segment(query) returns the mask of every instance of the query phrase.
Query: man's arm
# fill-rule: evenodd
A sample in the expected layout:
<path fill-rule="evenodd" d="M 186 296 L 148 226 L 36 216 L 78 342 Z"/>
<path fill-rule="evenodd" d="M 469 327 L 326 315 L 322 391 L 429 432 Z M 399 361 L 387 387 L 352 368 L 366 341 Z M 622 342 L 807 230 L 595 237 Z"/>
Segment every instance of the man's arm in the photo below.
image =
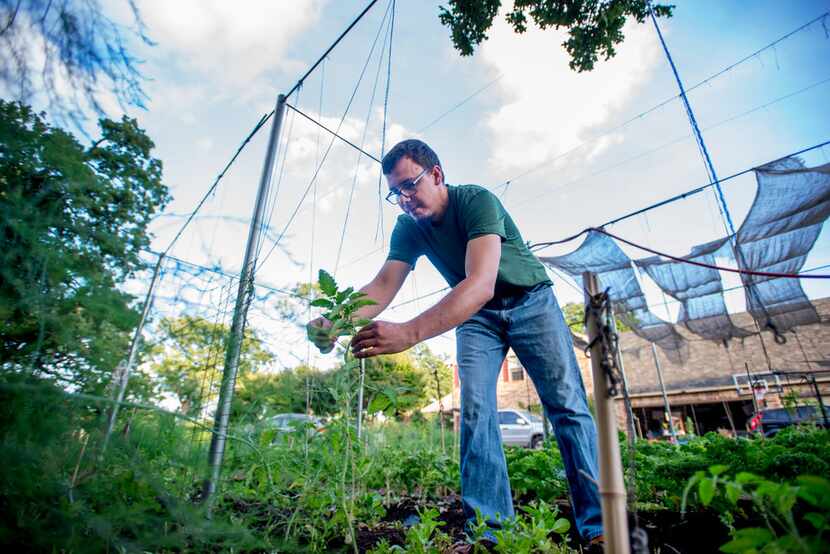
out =
<path fill-rule="evenodd" d="M 357 334 L 352 342 L 352 348 L 357 357 L 366 357 L 403 351 L 413 345 L 454 328 L 468 319 L 493 297 L 498 273 L 501 251 L 501 238 L 494 234 L 478 236 L 468 242 L 465 260 L 466 277 L 446 296 L 436 305 L 408 322 L 401 324 L 380 321 L 376 321 L 366 326 Z"/>
<path fill-rule="evenodd" d="M 373 280 L 359 290 L 366 293 L 367 297 L 375 301 L 376 305 L 365 306 L 356 312 L 358 318 L 372 319 L 386 309 L 399 291 L 412 268 L 408 263 L 396 260 L 387 260 Z"/>

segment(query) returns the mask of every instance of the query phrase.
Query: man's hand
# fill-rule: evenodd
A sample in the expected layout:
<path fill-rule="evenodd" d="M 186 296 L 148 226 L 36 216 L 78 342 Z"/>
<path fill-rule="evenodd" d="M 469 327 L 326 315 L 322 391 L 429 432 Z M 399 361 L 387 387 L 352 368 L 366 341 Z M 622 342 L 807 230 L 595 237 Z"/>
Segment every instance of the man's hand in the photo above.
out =
<path fill-rule="evenodd" d="M 351 346 L 354 355 L 358 358 L 365 358 L 383 354 L 389 354 L 401 352 L 413 346 L 417 341 L 409 325 L 382 321 L 374 321 L 364 327 L 354 336 Z"/>
<path fill-rule="evenodd" d="M 332 322 L 323 317 L 318 317 L 307 324 L 306 327 L 308 339 L 315 344 L 322 354 L 327 354 L 333 350 L 336 338 L 331 332 Z"/>

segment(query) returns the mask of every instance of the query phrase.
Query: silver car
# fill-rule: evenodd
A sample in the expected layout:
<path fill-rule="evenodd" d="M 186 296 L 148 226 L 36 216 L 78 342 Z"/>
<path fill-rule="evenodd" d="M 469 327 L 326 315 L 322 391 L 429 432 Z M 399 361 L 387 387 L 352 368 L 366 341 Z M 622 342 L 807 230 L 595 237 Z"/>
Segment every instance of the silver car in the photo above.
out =
<path fill-rule="evenodd" d="M 544 438 L 544 431 L 542 418 L 525 410 L 517 409 L 504 409 L 498 411 L 499 423 L 503 444 L 507 446 L 519 446 L 533 448 L 541 448 Z"/>

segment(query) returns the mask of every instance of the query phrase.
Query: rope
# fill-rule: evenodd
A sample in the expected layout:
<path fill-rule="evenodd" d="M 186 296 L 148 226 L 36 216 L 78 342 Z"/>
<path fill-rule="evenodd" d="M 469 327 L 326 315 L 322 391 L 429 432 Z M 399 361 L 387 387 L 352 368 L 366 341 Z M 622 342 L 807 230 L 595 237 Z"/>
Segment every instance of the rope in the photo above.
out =
<path fill-rule="evenodd" d="M 168 254 L 178 240 L 182 235 L 184 231 L 210 196 L 214 193 L 220 182 L 245 147 L 253 137 L 271 117 L 274 113 L 273 109 L 271 112 L 261 117 L 259 121 L 248 135 L 242 142 L 234 154 L 217 176 L 212 184 L 200 200 L 196 206 L 163 253 Z"/>
<path fill-rule="evenodd" d="M 329 54 L 339 43 L 378 1 L 376 0 L 372 0 L 356 18 L 351 23 L 311 67 L 298 81 L 290 91 L 285 95 L 286 99 L 301 87 L 304 81 Z"/>
<path fill-rule="evenodd" d="M 681 94 L 677 94 L 628 119 L 619 125 L 605 132 L 591 138 L 562 153 L 557 155 L 538 165 L 506 181 L 501 186 L 506 186 L 572 153 L 589 144 L 618 131 L 679 98 Z M 826 12 L 807 23 L 760 48 L 751 54 L 728 66 L 688 88 L 686 92 L 690 92 L 731 70 L 790 37 L 826 17 L 830 12 Z"/>
<path fill-rule="evenodd" d="M 333 136 L 320 162 L 317 166 L 308 185 L 304 191 L 300 199 L 280 234 L 262 261 L 259 265 L 263 265 L 270 257 L 282 239 L 298 213 L 309 192 L 314 184 L 333 146 L 336 137 Z M 337 135 L 347 116 L 361 84 L 371 58 L 371 50 L 364 64 L 354 88 L 336 129 L 332 134 Z M 293 106 L 292 110 L 297 111 Z"/>
<path fill-rule="evenodd" d="M 656 203 L 618 217 L 602 224 L 598 227 L 602 228 L 616 224 L 622 221 L 674 202 L 697 194 L 705 190 L 714 185 L 713 181 L 706 184 Z M 575 234 L 557 241 L 542 242 L 529 245 L 530 249 L 536 251 L 554 245 L 561 244 L 572 241 L 587 233 L 592 228 L 587 228 Z M 802 149 L 762 165 L 766 165 L 805 153 L 830 144 L 830 140 Z M 720 183 L 726 182 L 756 170 L 760 166 L 754 166 L 721 179 Z"/>
<path fill-rule="evenodd" d="M 590 173 L 582 175 L 564 183 L 556 185 L 539 194 L 533 195 L 511 205 L 512 209 L 546 196 L 554 190 L 572 185 L 589 177 L 600 175 L 621 166 L 650 155 L 682 142 L 693 135 L 686 134 L 652 148 Z M 702 130 L 708 131 L 751 114 L 828 82 L 830 77 L 785 95 L 776 98 L 766 103 L 754 107 L 708 126 Z M 505 194 L 509 183 L 494 187 L 494 191 L 501 186 L 505 187 L 503 194 Z M 727 179 L 720 179 L 721 184 Z"/>
<path fill-rule="evenodd" d="M 320 128 L 326 131 L 338 139 L 350 146 L 364 155 L 379 163 L 381 163 L 379 159 L 361 148 L 350 141 L 311 117 L 290 104 L 286 104 L 287 107 Z"/>
<path fill-rule="evenodd" d="M 359 174 L 361 157 L 362 157 L 362 149 L 358 154 L 355 170 L 353 177 L 348 200 L 334 267 L 335 278 L 340 265 L 340 261 L 353 200 Z M 375 98 L 380 77 L 380 70 L 382 66 L 383 54 L 386 48 L 386 36 L 384 36 L 384 41 L 382 45 L 374 82 L 361 138 L 361 150 L 365 143 Z M 376 44 L 382 32 L 384 24 L 392 5 L 390 2 L 384 15 L 374 41 Z"/>
<path fill-rule="evenodd" d="M 396 5 L 396 0 L 392 0 L 392 15 L 390 23 L 389 40 L 389 48 L 387 60 L 387 67 L 386 84 L 384 100 L 383 119 L 381 141 L 381 158 L 385 156 L 386 137 L 390 84 L 391 86 L 391 65 Z M 374 241 L 377 241 L 378 232 L 380 232 L 382 245 L 384 243 L 383 224 L 383 203 L 382 180 L 382 170 L 378 176 L 378 218 L 375 237 Z"/>
<path fill-rule="evenodd" d="M 625 244 L 674 261 L 716 270 L 744 275 L 774 278 L 817 279 L 830 279 L 830 274 L 812 275 L 807 275 L 803 273 L 785 273 L 758 271 L 736 268 L 730 268 L 683 258 L 664 253 L 624 239 L 601 228 L 590 228 L 587 230 L 603 234 Z"/>
<path fill-rule="evenodd" d="M 471 100 L 476 96 L 490 87 L 504 77 L 504 73 L 500 73 L 499 75 L 471 94 L 435 118 L 422 128 L 416 131 L 416 134 L 421 134 L 436 124 L 445 117 L 452 113 Z"/>

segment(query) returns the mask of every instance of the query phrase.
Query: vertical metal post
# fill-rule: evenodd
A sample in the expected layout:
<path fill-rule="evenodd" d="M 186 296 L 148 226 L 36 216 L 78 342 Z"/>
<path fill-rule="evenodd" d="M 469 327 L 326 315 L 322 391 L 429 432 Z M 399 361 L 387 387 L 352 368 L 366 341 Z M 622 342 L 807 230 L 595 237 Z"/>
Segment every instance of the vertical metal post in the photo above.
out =
<path fill-rule="evenodd" d="M 677 436 L 672 417 L 671 410 L 666 390 L 663 382 L 661 366 L 659 361 L 654 343 L 651 343 L 651 348 L 656 369 L 660 388 L 662 393 L 664 404 L 664 410 L 668 417 L 671 438 L 673 442 L 677 442 Z"/>
<path fill-rule="evenodd" d="M 135 330 L 130 346 L 128 357 L 123 371 L 120 375 L 113 398 L 114 402 L 112 406 L 101 448 L 101 455 L 105 451 L 115 426 L 120 405 L 123 401 L 129 378 L 136 361 L 145 323 L 153 302 L 154 294 L 163 260 L 165 254 L 160 254 L 154 269 L 153 275 L 147 291 L 141 316 L 138 325 Z"/>
<path fill-rule="evenodd" d="M 808 381 L 812 384 L 818 403 L 819 408 L 821 411 L 822 417 L 825 427 L 830 427 L 830 422 L 828 421 L 828 417 L 818 384 L 815 374 L 808 374 Z"/>
<path fill-rule="evenodd" d="M 208 500 L 217 490 L 226 443 L 228 424 L 241 351 L 246 317 L 251 295 L 256 261 L 255 256 L 273 173 L 280 132 L 285 110 L 286 96 L 279 94 L 277 101 L 255 205 L 246 246 L 245 255 L 240 274 L 240 280 L 231 329 L 226 351 L 223 375 L 212 435 L 208 461 L 209 471 L 203 490 L 203 499 Z"/>
<path fill-rule="evenodd" d="M 700 425 L 696 416 L 696 410 L 695 412 L 694 404 L 690 404 L 693 420 L 695 428 L 695 434 L 698 435 L 702 435 Z"/>
<path fill-rule="evenodd" d="M 722 403 L 725 409 L 725 411 L 733 433 L 733 437 L 737 437 L 737 431 L 734 422 L 732 414 L 727 401 L 723 399 Z"/>
<path fill-rule="evenodd" d="M 755 389 L 753 381 L 748 364 L 748 362 L 745 362 L 745 368 L 747 376 L 748 382 L 752 396 L 752 400 L 753 406 L 754 416 L 758 416 L 760 412 L 760 406 L 757 400 Z M 758 431 L 763 435 L 763 422 L 759 420 Z"/>
<path fill-rule="evenodd" d="M 618 347 L 617 356 L 617 362 L 620 373 L 622 377 L 622 383 L 624 395 L 623 401 L 627 414 L 627 427 L 629 438 L 629 443 L 633 448 L 637 435 L 635 425 L 635 416 L 633 412 L 633 407 L 629 395 L 628 383 L 624 365 L 622 353 Z M 613 334 L 618 334 L 616 323 L 616 316 L 612 313 L 610 319 Z"/>
<path fill-rule="evenodd" d="M 359 443 L 362 436 L 362 426 L 363 406 L 365 375 L 365 358 L 361 358 L 360 363 L 357 409 L 357 419 L 356 430 L 357 438 Z"/>
<path fill-rule="evenodd" d="M 591 349 L 591 358 L 597 427 L 598 427 L 599 467 L 600 478 L 599 485 L 605 541 L 604 554 L 629 554 L 630 549 L 626 503 L 626 493 L 624 484 L 617 428 L 616 411 L 613 398 L 608 394 L 607 377 L 601 365 L 602 353 L 602 345 L 594 339 L 600 335 L 600 322 L 590 308 L 587 312 L 586 328 Z M 586 307 L 591 303 L 591 296 L 598 294 L 599 288 L 596 275 L 586 271 L 583 275 L 583 286 L 586 291 Z"/>

